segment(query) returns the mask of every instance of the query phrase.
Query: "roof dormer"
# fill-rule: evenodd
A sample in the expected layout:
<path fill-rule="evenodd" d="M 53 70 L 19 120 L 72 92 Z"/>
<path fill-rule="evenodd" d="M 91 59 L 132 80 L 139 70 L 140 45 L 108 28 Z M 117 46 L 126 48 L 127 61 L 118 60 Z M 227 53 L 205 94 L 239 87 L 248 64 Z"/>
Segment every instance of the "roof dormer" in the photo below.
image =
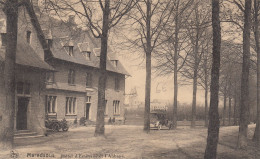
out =
<path fill-rule="evenodd" d="M 46 36 L 46 41 L 48 45 L 48 48 L 52 48 L 53 42 L 53 38 L 51 30 L 49 30 L 47 35 Z"/>
<path fill-rule="evenodd" d="M 64 43 L 64 48 L 66 51 L 68 55 L 73 56 L 73 53 L 74 43 L 71 38 L 65 45 Z"/>
<path fill-rule="evenodd" d="M 118 64 L 118 60 L 111 60 L 112 63 L 116 68 Z"/>
<path fill-rule="evenodd" d="M 98 57 L 100 57 L 100 54 L 101 48 L 94 48 L 93 50 L 95 55 Z"/>
<path fill-rule="evenodd" d="M 86 60 L 91 60 L 91 50 L 88 42 L 84 42 L 86 43 L 78 43 L 78 47 L 80 51 L 83 55 L 84 57 L 85 55 Z"/>

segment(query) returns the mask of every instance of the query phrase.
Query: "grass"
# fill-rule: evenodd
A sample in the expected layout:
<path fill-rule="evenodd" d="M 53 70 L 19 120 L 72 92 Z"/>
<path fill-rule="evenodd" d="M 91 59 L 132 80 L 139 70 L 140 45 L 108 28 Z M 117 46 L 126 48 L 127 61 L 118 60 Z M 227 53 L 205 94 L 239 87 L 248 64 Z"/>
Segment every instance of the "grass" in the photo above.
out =
<path fill-rule="evenodd" d="M 119 125 L 108 125 L 106 128 L 106 137 L 94 137 L 94 127 L 82 127 L 71 129 L 67 132 L 53 133 L 48 135 L 48 137 L 37 138 L 29 140 L 16 140 L 15 145 L 15 152 L 19 153 L 19 158 L 26 159 L 28 153 L 35 154 L 43 153 L 44 154 L 53 154 L 55 158 L 75 158 L 81 156 L 83 158 L 114 158 L 137 159 L 156 159 L 161 158 L 166 159 L 170 158 L 183 159 L 198 159 L 203 158 L 206 145 L 207 129 L 203 127 L 197 127 L 192 129 L 188 126 L 180 126 L 175 130 L 153 130 L 148 134 L 144 133 L 141 126 Z M 238 131 L 238 126 L 231 126 L 229 127 L 222 127 L 220 130 L 220 137 L 218 147 L 218 158 L 231 159 L 256 159 L 260 157 L 260 152 L 254 144 L 254 143 L 249 140 L 248 148 L 243 150 L 236 149 L 236 143 Z M 248 134 L 248 138 L 252 138 L 254 127 L 254 125 L 250 125 Z M 4 159 L 9 158 L 8 153 L 3 154 L 2 157 L 0 152 L 0 158 Z"/>

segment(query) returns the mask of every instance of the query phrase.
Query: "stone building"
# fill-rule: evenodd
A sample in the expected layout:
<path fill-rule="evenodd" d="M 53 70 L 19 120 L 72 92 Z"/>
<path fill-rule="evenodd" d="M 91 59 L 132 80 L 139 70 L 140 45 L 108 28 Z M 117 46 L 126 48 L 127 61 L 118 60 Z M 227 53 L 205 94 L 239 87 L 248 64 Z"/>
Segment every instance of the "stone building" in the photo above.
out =
<path fill-rule="evenodd" d="M 84 117 L 89 120 L 95 121 L 97 112 L 97 92 L 98 88 L 99 66 L 100 41 L 91 36 L 90 31 L 80 29 L 74 21 L 73 17 L 70 16 L 66 22 L 50 17 L 46 14 L 41 14 L 38 12 L 37 5 L 35 5 L 37 16 L 51 51 L 51 55 L 45 55 L 38 39 L 36 31 L 31 23 L 30 18 L 24 7 L 19 7 L 18 34 L 16 81 L 16 96 L 15 129 L 19 130 L 24 129 L 35 131 L 40 134 L 44 133 L 45 127 L 44 122 L 46 118 L 54 118 L 60 120 L 64 118 L 72 122 L 77 119 Z M 125 82 L 125 76 L 129 75 L 117 57 L 110 48 L 108 48 L 107 66 L 106 95 L 105 122 L 113 118 L 117 121 L 122 121 L 124 117 L 124 104 Z M 0 84 L 1 89 L 0 94 L 0 104 L 4 104 L 3 79 L 1 77 Z M 1 69 L 0 75 L 3 77 L 4 48 L 2 47 L 0 59 Z M 1 34 L 3 38 L 5 34 Z"/>

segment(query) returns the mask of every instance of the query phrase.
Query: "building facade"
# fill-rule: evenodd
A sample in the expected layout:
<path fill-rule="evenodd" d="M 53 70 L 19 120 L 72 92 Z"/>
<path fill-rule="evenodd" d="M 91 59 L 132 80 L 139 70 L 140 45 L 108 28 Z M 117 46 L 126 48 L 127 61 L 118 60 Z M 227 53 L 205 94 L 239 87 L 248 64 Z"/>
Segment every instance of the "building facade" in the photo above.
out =
<path fill-rule="evenodd" d="M 71 16 L 66 23 L 53 18 L 45 14 L 41 15 L 37 13 L 38 20 L 40 21 L 41 27 L 45 35 L 48 44 L 52 54 L 47 57 L 44 52 L 38 39 L 37 34 L 24 7 L 19 7 L 18 34 L 17 60 L 16 81 L 15 130 L 31 130 L 43 135 L 45 131 L 45 126 L 44 122 L 46 118 L 49 118 L 61 120 L 65 118 L 68 121 L 72 122 L 83 117 L 88 120 L 95 121 L 97 112 L 98 90 L 99 66 L 100 42 L 96 39 L 86 30 L 78 29 Z M 121 122 L 124 118 L 124 104 L 125 82 L 125 77 L 128 73 L 110 48 L 108 50 L 106 89 L 105 123 L 111 118 Z M 4 94 L 3 72 L 4 54 L 4 46 L 0 51 L 1 76 L 0 83 L 1 88 L 0 95 L 0 104 L 4 104 L 5 97 Z M 5 43 L 3 37 L 0 44 Z M 1 28 L 2 36 L 4 37 L 3 29 Z"/>

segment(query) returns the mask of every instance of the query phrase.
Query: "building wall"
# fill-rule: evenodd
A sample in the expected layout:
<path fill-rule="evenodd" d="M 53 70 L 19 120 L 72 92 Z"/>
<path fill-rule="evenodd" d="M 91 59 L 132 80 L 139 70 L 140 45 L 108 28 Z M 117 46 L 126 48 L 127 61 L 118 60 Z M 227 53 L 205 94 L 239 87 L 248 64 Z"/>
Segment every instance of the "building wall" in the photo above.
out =
<path fill-rule="evenodd" d="M 98 99 L 98 75 L 97 70 L 93 68 L 70 63 L 59 60 L 55 60 L 48 63 L 53 66 L 57 71 L 54 76 L 54 83 L 50 85 L 46 85 L 47 91 L 46 95 L 57 96 L 57 119 L 61 120 L 61 119 L 65 118 L 72 121 L 76 118 L 79 119 L 86 116 L 86 101 L 87 95 L 91 97 L 90 104 L 91 102 L 89 117 L 90 120 L 95 121 L 96 119 Z M 125 79 L 124 75 L 122 75 L 115 73 L 109 72 L 107 79 L 106 93 L 107 107 L 107 113 L 105 117 L 106 123 L 109 119 L 109 118 L 113 119 L 115 117 L 116 120 L 123 120 L 124 114 L 124 97 L 125 83 Z M 66 97 L 77 97 L 77 115 L 69 116 L 65 114 L 66 101 Z M 75 69 L 75 84 L 73 85 L 68 84 L 68 73 L 69 69 Z M 113 115 L 113 103 L 114 99 L 120 101 L 120 115 Z M 92 74 L 92 87 L 86 89 L 86 74 L 87 72 Z M 118 75 L 120 84 L 119 90 L 115 90 L 115 79 Z"/>
<path fill-rule="evenodd" d="M 29 103 L 27 109 L 27 126 L 28 130 L 31 130 L 36 132 L 39 134 L 44 134 L 45 130 L 45 125 L 44 120 L 45 122 L 44 103 L 44 85 L 43 81 L 44 71 L 42 71 L 38 69 L 28 68 L 22 66 L 18 66 L 16 72 L 16 83 L 19 82 L 29 82 L 30 84 L 30 95 L 20 95 L 16 93 L 15 117 L 15 130 L 16 128 L 16 119 L 18 108 L 18 98 L 24 97 L 28 97 L 29 99 Z"/>

